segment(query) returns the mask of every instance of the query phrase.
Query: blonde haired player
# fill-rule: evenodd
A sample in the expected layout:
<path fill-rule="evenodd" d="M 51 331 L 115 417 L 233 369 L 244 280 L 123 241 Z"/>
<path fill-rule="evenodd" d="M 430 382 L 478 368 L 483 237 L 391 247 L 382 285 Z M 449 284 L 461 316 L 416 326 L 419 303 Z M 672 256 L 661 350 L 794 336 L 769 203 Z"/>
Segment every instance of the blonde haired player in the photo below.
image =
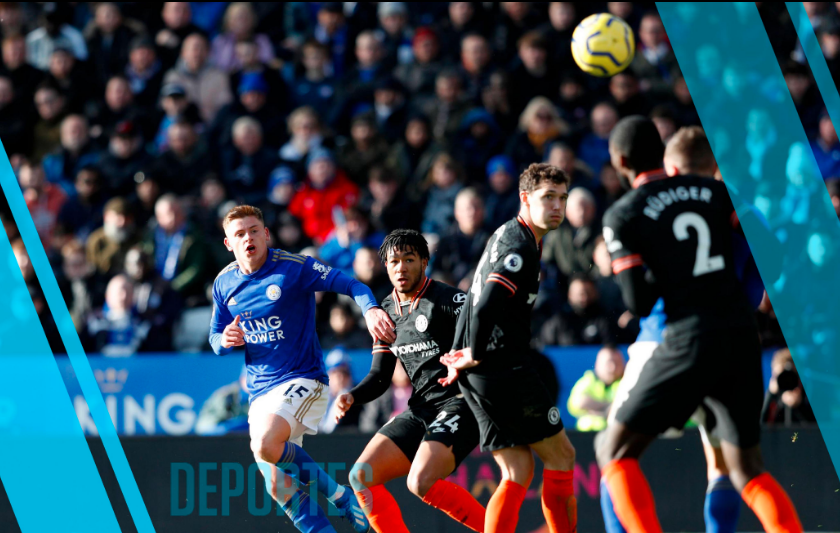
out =
<path fill-rule="evenodd" d="M 328 380 L 315 327 L 315 291 L 332 291 L 353 297 L 362 310 L 373 339 L 395 340 L 394 325 L 388 316 L 376 303 L 373 295 L 367 286 L 312 258 L 268 247 L 269 235 L 260 209 L 244 205 L 232 208 L 224 217 L 225 245 L 237 259 L 220 272 L 213 285 L 214 312 L 210 330 L 210 342 L 216 354 L 225 355 L 240 347 L 244 349 L 250 406 L 249 419 L 252 452 L 264 475 L 269 492 L 301 532 L 327 533 L 335 532 L 317 502 L 299 488 L 278 481 L 296 480 L 300 488 L 310 483 L 335 505 L 342 517 L 350 521 L 357 532 L 366 533 L 370 527 L 351 490 L 339 485 L 324 472 L 301 447 L 303 434 L 315 434 L 326 409 Z"/>

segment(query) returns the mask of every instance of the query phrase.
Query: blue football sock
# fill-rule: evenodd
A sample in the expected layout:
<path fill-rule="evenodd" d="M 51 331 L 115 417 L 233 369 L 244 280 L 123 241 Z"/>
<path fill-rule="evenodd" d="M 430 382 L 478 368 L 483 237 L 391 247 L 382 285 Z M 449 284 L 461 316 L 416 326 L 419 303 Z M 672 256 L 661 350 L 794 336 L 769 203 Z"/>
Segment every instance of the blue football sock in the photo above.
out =
<path fill-rule="evenodd" d="M 285 504 L 281 505 L 286 514 L 292 521 L 297 529 L 303 533 L 335 533 L 335 530 L 329 522 L 320 506 L 310 498 L 309 494 L 298 489 Z"/>
<path fill-rule="evenodd" d="M 600 486 L 601 504 L 602 512 L 607 533 L 626 533 L 625 529 L 620 522 L 615 512 L 613 504 L 605 481 L 602 477 Z"/>
<path fill-rule="evenodd" d="M 299 446 L 290 442 L 286 442 L 283 454 L 277 466 L 280 470 L 296 480 L 300 486 L 314 483 L 318 491 L 333 502 L 342 496 L 345 488 L 339 485 Z"/>
<path fill-rule="evenodd" d="M 728 476 L 722 476 L 709 482 L 704 505 L 704 515 L 707 533 L 735 533 L 741 509 L 741 496 L 732 484 Z"/>

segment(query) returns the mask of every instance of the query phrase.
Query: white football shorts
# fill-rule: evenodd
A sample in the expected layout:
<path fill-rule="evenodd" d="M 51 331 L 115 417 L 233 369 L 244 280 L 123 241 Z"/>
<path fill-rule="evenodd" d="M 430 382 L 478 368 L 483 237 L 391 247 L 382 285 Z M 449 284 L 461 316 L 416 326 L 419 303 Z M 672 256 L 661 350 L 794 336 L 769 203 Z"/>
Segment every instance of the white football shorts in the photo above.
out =
<path fill-rule="evenodd" d="M 269 414 L 273 414 L 283 417 L 289 424 L 291 428 L 290 442 L 301 446 L 304 434 L 315 435 L 318 431 L 318 426 L 327 409 L 329 392 L 328 386 L 318 381 L 309 379 L 297 379 L 280 384 L 273 388 L 253 401 L 249 409 L 249 422 L 251 438 L 262 433 L 262 428 Z"/>

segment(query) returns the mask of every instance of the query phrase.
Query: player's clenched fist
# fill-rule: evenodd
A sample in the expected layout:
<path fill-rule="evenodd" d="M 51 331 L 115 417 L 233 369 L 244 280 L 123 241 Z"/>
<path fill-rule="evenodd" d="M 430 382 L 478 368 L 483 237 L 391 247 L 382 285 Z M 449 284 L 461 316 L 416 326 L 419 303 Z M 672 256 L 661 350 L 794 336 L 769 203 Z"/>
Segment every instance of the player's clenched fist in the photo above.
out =
<path fill-rule="evenodd" d="M 221 345 L 225 348 L 230 348 L 236 346 L 241 346 L 245 345 L 244 330 L 239 325 L 240 315 L 237 315 L 232 323 L 226 326 L 222 334 Z"/>
<path fill-rule="evenodd" d="M 354 402 L 354 396 L 350 393 L 344 393 L 339 395 L 335 402 L 335 406 L 338 410 L 338 413 L 336 415 L 336 421 L 337 423 L 343 418 Z"/>

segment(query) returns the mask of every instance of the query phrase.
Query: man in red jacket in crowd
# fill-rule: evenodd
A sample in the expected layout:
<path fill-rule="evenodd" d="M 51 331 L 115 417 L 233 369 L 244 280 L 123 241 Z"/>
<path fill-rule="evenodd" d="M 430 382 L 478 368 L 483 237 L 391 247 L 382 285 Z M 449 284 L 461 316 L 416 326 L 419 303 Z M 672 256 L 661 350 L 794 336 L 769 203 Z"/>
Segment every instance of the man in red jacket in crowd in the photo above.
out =
<path fill-rule="evenodd" d="M 333 155 L 327 149 L 316 149 L 309 156 L 307 162 L 308 177 L 305 184 L 295 195 L 289 207 L 289 212 L 302 221 L 304 233 L 318 245 L 322 244 L 334 227 L 333 209 L 337 206 L 343 210 L 356 203 L 359 197 L 359 187 L 348 179 L 343 171 L 337 167 Z"/>

